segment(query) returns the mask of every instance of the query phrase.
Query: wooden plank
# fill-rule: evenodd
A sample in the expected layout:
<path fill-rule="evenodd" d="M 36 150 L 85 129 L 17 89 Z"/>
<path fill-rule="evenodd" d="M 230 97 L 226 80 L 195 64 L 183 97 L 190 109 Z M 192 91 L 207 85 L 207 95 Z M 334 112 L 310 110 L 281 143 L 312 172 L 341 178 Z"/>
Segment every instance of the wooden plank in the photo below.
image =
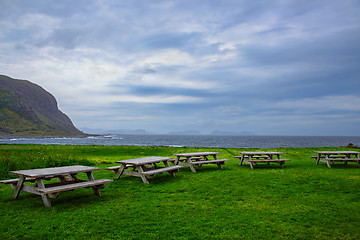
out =
<path fill-rule="evenodd" d="M 116 170 L 120 169 L 121 165 L 119 166 L 107 167 L 106 170 Z"/>
<path fill-rule="evenodd" d="M 87 176 L 89 180 L 89 182 L 93 182 L 96 181 L 92 173 L 93 172 L 86 172 Z M 100 197 L 101 197 L 101 192 L 100 194 L 99 188 L 93 187 L 93 190 L 95 194 L 96 195 Z M 105 184 L 99 185 L 102 187 L 100 188 L 104 188 L 101 186 L 105 186 L 104 185 Z M 103 178 L 102 180 L 104 180 Z M 112 183 L 112 180 L 111 181 Z"/>
<path fill-rule="evenodd" d="M 138 167 L 138 173 L 140 173 L 140 177 L 144 183 L 149 184 L 148 180 L 147 180 L 145 175 L 142 174 L 144 171 L 143 167 L 140 165 Z"/>
<path fill-rule="evenodd" d="M 19 180 L 20 179 L 7 179 L 9 180 L 4 180 L 0 181 L 1 184 L 17 184 Z M 37 180 L 34 178 L 27 178 L 23 181 L 28 182 L 34 182 Z"/>
<path fill-rule="evenodd" d="M 174 159 L 167 157 L 162 157 L 153 156 L 149 157 L 146 157 L 134 159 L 130 159 L 126 160 L 116 161 L 116 163 L 128 164 L 135 165 L 142 165 L 156 163 L 164 161 L 171 161 Z"/>
<path fill-rule="evenodd" d="M 330 161 L 326 161 L 327 166 L 330 168 L 331 168 L 331 166 Z"/>
<path fill-rule="evenodd" d="M 82 180 L 78 181 L 72 180 L 74 181 L 64 181 L 52 183 L 44 184 L 45 188 L 47 188 L 66 185 L 77 183 L 80 182 L 84 182 L 87 180 Z"/>
<path fill-rule="evenodd" d="M 314 153 L 323 154 L 339 154 L 339 155 L 343 154 L 347 155 L 345 154 L 360 154 L 360 152 L 356 151 L 314 151 Z"/>
<path fill-rule="evenodd" d="M 117 170 L 121 168 L 121 165 L 117 166 L 107 167 L 106 170 L 113 170 L 111 171 Z M 128 164 L 124 167 L 126 168 L 130 167 L 134 167 L 134 165 L 130 164 Z"/>
<path fill-rule="evenodd" d="M 171 154 L 175 156 L 188 157 L 204 156 L 217 155 L 222 153 L 220 152 L 197 152 L 193 153 L 183 153 Z"/>
<path fill-rule="evenodd" d="M 96 186 L 102 185 L 106 183 L 113 182 L 113 180 L 107 179 L 99 179 L 101 180 L 96 180 L 83 182 L 70 184 L 66 185 L 58 186 L 47 188 L 38 188 L 37 191 L 44 194 L 56 193 L 59 192 L 73 190 L 79 188 L 91 187 Z"/>
<path fill-rule="evenodd" d="M 82 172 L 89 172 L 97 170 L 101 170 L 99 168 L 77 165 L 74 166 L 58 167 L 52 168 L 32 169 L 28 170 L 10 171 L 9 174 L 11 174 L 28 177 L 38 178 L 43 177 L 56 176 L 67 175 L 76 174 Z"/>
<path fill-rule="evenodd" d="M 292 161 L 289 159 L 255 159 L 247 160 L 249 159 L 244 159 L 245 162 L 277 162 Z"/>
<path fill-rule="evenodd" d="M 279 152 L 238 152 L 244 155 L 276 155 L 283 154 L 285 153 Z"/>
<path fill-rule="evenodd" d="M 336 158 L 334 159 L 339 158 L 348 158 L 345 156 L 341 156 L 337 155 L 333 156 L 328 156 L 326 157 L 323 155 L 320 156 L 321 159 L 326 158 L 331 159 Z M 316 156 L 311 156 L 311 158 L 319 158 Z"/>
<path fill-rule="evenodd" d="M 114 171 L 116 173 L 115 178 L 118 179 L 119 179 L 121 175 L 122 175 L 124 171 L 128 171 L 126 170 L 124 170 L 126 165 L 127 164 L 122 164 L 118 170 Z M 133 170 L 135 170 L 134 168 Z"/>
<path fill-rule="evenodd" d="M 353 161 L 355 162 L 360 161 L 360 158 L 328 158 L 328 160 L 322 159 L 319 161 L 329 161 L 327 160 L 332 161 L 345 161 L 343 162 L 348 161 Z"/>
<path fill-rule="evenodd" d="M 152 175 L 165 172 L 177 171 L 179 169 L 183 167 L 181 166 L 177 166 L 179 165 L 175 166 L 165 167 L 153 170 L 141 172 L 141 174 L 146 175 Z"/>
<path fill-rule="evenodd" d="M 189 163 L 195 165 L 206 164 L 214 164 L 221 163 L 225 163 L 225 161 L 230 161 L 230 159 L 220 159 L 216 160 L 212 160 L 198 161 L 194 161 Z"/>
<path fill-rule="evenodd" d="M 164 165 L 164 166 L 168 168 L 169 167 L 171 167 L 169 163 L 169 161 L 163 161 Z M 179 171 L 177 170 L 173 171 L 169 171 L 169 174 L 173 177 L 175 177 L 175 172 Z"/>
<path fill-rule="evenodd" d="M 51 207 L 51 203 L 49 197 L 49 195 L 41 193 L 40 195 L 41 195 L 43 202 L 43 203 L 45 207 Z M 41 189 L 45 189 L 45 187 L 42 179 L 37 179 L 37 183 L 38 189 L 36 190 Z"/>
<path fill-rule="evenodd" d="M 140 173 L 138 171 L 124 170 L 123 171 L 121 175 L 125 175 L 130 176 L 140 177 Z M 119 179 L 118 177 L 117 179 Z"/>
<path fill-rule="evenodd" d="M 24 176 L 20 176 L 19 181 L 18 181 L 15 189 L 13 194 L 13 198 L 17 199 L 23 186 L 25 178 Z"/>
<path fill-rule="evenodd" d="M 331 167 L 331 163 L 338 162 L 344 162 L 344 163 L 346 166 L 348 162 L 354 162 L 359 164 L 360 166 L 360 158 L 341 158 L 337 159 L 331 158 L 331 159 L 329 158 L 325 159 L 327 158 L 322 158 L 318 161 L 325 162 L 330 169 Z"/>
<path fill-rule="evenodd" d="M 22 188 L 22 192 L 23 191 L 31 193 L 38 195 L 41 195 L 41 193 L 37 192 L 36 189 L 38 189 L 33 186 L 27 185 L 24 184 Z"/>
<path fill-rule="evenodd" d="M 251 156 L 252 159 L 268 159 L 271 157 L 268 155 L 261 155 L 257 156 Z"/>

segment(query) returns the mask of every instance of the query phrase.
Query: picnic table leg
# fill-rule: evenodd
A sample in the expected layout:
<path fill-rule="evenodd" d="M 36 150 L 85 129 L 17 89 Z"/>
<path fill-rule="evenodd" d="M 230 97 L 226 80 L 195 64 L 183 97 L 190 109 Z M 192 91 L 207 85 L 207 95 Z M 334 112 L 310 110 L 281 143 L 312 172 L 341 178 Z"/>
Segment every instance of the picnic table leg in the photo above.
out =
<path fill-rule="evenodd" d="M 359 154 L 354 154 L 355 158 L 359 158 Z M 357 162 L 359 165 L 360 167 L 360 161 L 358 160 L 359 161 L 354 161 Z"/>
<path fill-rule="evenodd" d="M 178 160 L 180 160 L 180 156 L 176 156 L 176 158 L 174 162 L 174 165 L 178 165 L 180 161 Z"/>
<path fill-rule="evenodd" d="M 327 165 L 330 169 L 331 168 L 330 161 L 331 160 L 327 160 Z"/>
<path fill-rule="evenodd" d="M 25 178 L 24 176 L 20 176 L 19 180 L 16 186 L 15 190 L 13 194 L 13 198 L 17 199 L 22 188 L 24 183 Z"/>
<path fill-rule="evenodd" d="M 351 158 L 351 154 L 345 154 L 346 158 Z M 348 161 L 345 160 L 344 163 L 344 165 L 347 165 Z M 353 155 L 356 157 L 356 154 Z"/>
<path fill-rule="evenodd" d="M 65 180 L 68 181 L 74 181 L 78 183 L 82 181 L 80 179 L 76 177 L 76 174 L 69 174 L 71 175 L 66 178 L 65 176 Z"/>
<path fill-rule="evenodd" d="M 118 170 L 117 171 L 115 177 L 117 179 L 119 179 L 123 172 L 125 168 L 126 164 L 122 164 Z"/>
<path fill-rule="evenodd" d="M 282 168 L 283 168 L 283 164 L 286 162 L 283 161 L 279 161 L 280 166 Z M 280 160 L 280 154 L 276 154 L 276 158 L 279 160 Z M 269 164 L 271 162 L 268 162 L 268 166 Z M 269 158 L 272 158 L 272 154 L 271 157 Z"/>
<path fill-rule="evenodd" d="M 192 172 L 196 172 L 195 167 L 194 167 L 192 163 L 191 165 L 191 157 L 185 157 L 187 158 L 186 162 L 189 163 L 189 166 Z"/>
<path fill-rule="evenodd" d="M 167 160 L 165 161 L 163 161 L 165 167 L 170 167 L 170 166 Z M 174 171 L 169 171 L 169 174 L 173 177 L 175 177 L 175 175 Z"/>
<path fill-rule="evenodd" d="M 253 162 L 249 162 L 251 169 L 254 169 L 254 165 Z"/>
<path fill-rule="evenodd" d="M 93 187 L 92 187 L 95 194 L 96 195 L 100 197 L 101 197 L 101 195 L 99 189 L 95 186 Z M 88 177 L 89 181 L 93 181 L 95 180 L 93 176 L 92 172 L 86 172 L 86 173 Z"/>
<path fill-rule="evenodd" d="M 141 174 L 141 173 L 145 171 L 143 170 L 142 166 L 139 165 L 137 168 L 140 176 L 143 182 L 147 184 L 149 184 L 149 183 L 145 175 Z"/>
<path fill-rule="evenodd" d="M 249 154 L 248 158 L 251 169 L 254 169 L 255 162 L 254 164 L 251 160 L 252 156 L 250 155 Z"/>
<path fill-rule="evenodd" d="M 48 195 L 46 194 L 40 194 L 41 196 L 45 207 L 51 207 L 51 203 Z M 38 188 L 43 189 L 41 188 L 45 188 L 45 186 L 42 179 L 37 179 L 37 184 Z"/>
<path fill-rule="evenodd" d="M 320 160 L 320 154 L 318 154 L 316 161 L 316 165 L 318 165 Z"/>
<path fill-rule="evenodd" d="M 269 153 L 267 158 L 265 157 L 264 159 L 272 159 L 272 156 L 274 156 L 270 154 Z M 269 163 L 271 162 L 267 162 L 267 165 L 271 164 Z"/>
<path fill-rule="evenodd" d="M 244 154 L 242 154 L 240 160 L 239 165 L 241 166 L 244 160 Z"/>
<path fill-rule="evenodd" d="M 67 181 L 66 180 L 65 176 L 58 176 L 57 179 L 60 183 L 61 182 Z"/>

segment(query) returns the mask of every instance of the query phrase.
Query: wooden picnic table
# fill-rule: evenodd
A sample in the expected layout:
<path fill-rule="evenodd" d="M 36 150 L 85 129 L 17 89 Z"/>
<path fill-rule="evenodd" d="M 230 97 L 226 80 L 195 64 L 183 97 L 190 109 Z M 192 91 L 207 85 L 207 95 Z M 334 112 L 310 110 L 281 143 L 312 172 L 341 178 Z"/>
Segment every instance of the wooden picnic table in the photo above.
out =
<path fill-rule="evenodd" d="M 316 160 L 316 165 L 318 165 L 320 161 L 321 162 L 325 162 L 330 169 L 332 164 L 335 162 L 344 162 L 345 166 L 349 162 L 357 162 L 360 166 L 360 160 L 359 156 L 360 152 L 356 151 L 314 151 L 314 153 L 317 153 L 317 156 L 311 156 L 311 158 L 315 158 Z"/>
<path fill-rule="evenodd" d="M 150 184 L 146 178 L 153 178 L 156 174 L 160 174 L 164 172 L 168 172 L 171 176 L 175 177 L 174 173 L 178 171 L 183 166 L 170 166 L 169 163 L 174 159 L 167 157 L 150 156 L 152 157 L 146 157 L 126 160 L 116 161 L 116 163 L 121 163 L 120 166 L 109 167 L 105 169 L 110 170 L 116 173 L 115 179 L 119 179 L 122 174 L 131 176 L 140 177 L 144 183 Z M 157 165 L 162 162 L 164 166 Z"/>
<path fill-rule="evenodd" d="M 290 159 L 282 159 L 281 160 L 280 155 L 285 154 L 281 152 L 267 152 L 261 151 L 263 152 L 238 152 L 242 155 L 240 156 L 234 156 L 235 158 L 239 158 L 239 165 L 242 165 L 243 162 L 249 163 L 251 168 L 254 169 L 254 166 L 258 163 L 267 163 L 268 165 L 272 162 L 277 163 L 279 163 L 282 168 L 286 161 L 290 161 Z"/>
<path fill-rule="evenodd" d="M 200 167 L 204 164 L 215 164 L 219 167 L 218 168 L 222 169 L 222 165 L 225 164 L 225 161 L 231 161 L 228 159 L 218 159 L 217 155 L 222 153 L 218 152 L 197 152 L 193 153 L 183 153 L 171 154 L 177 157 L 176 158 L 174 162 L 175 165 L 188 166 L 189 166 L 192 172 L 196 172 L 195 167 Z M 208 157 L 211 156 L 211 158 Z"/>
<path fill-rule="evenodd" d="M 114 180 L 106 179 L 95 180 L 92 171 L 101 170 L 99 168 L 77 165 L 71 166 L 48 168 L 24 170 L 10 171 L 9 174 L 13 174 L 19 176 L 19 178 L 0 181 L 0 183 L 6 184 L 10 184 L 15 190 L 13 194 L 13 198 L 17 199 L 21 191 L 32 193 L 41 196 L 44 204 L 47 207 L 51 207 L 51 203 L 49 198 L 54 198 L 58 197 L 60 192 L 73 190 L 79 188 L 85 188 L 92 187 L 95 194 L 100 197 L 101 196 L 99 189 L 104 188 L 104 184 Z M 79 173 L 86 173 L 88 180 L 82 180 L 75 176 Z M 58 182 L 46 184 L 44 184 L 44 180 L 50 180 L 54 178 L 58 179 Z M 35 185 L 24 184 L 25 183 L 34 182 Z"/>

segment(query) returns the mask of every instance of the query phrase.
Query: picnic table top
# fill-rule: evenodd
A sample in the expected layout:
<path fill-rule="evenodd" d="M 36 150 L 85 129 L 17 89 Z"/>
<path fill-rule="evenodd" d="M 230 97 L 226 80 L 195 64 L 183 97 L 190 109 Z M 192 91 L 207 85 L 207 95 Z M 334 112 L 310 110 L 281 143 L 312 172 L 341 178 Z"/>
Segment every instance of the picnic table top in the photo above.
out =
<path fill-rule="evenodd" d="M 274 155 L 285 154 L 281 152 L 238 152 L 245 155 L 265 155 L 269 154 Z"/>
<path fill-rule="evenodd" d="M 173 155 L 183 157 L 199 156 L 203 156 L 214 155 L 221 154 L 221 152 L 197 152 L 193 153 L 181 153 L 171 154 Z"/>
<path fill-rule="evenodd" d="M 32 169 L 28 170 L 24 170 L 10 171 L 9 174 L 12 174 L 21 176 L 37 178 L 42 177 L 60 175 L 72 174 L 76 174 L 82 172 L 89 172 L 97 170 L 100 170 L 100 168 L 84 166 L 78 165 L 73 166 L 57 167 L 52 168 Z"/>
<path fill-rule="evenodd" d="M 155 163 L 163 161 L 172 160 L 174 159 L 167 157 L 149 156 L 151 157 L 146 157 L 133 159 L 125 160 L 116 161 L 116 163 L 129 164 L 137 165 L 141 165 Z"/>
<path fill-rule="evenodd" d="M 360 154 L 360 152 L 356 151 L 314 151 L 314 153 L 323 154 Z"/>

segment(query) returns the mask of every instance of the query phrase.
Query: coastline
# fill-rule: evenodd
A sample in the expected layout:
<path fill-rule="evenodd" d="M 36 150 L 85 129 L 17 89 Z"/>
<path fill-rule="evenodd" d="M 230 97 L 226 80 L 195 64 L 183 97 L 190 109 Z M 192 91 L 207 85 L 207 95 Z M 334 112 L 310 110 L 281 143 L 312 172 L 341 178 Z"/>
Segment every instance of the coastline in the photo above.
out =
<path fill-rule="evenodd" d="M 0 135 L 0 139 L 38 139 L 55 138 L 84 138 L 94 136 L 92 137 L 105 136 L 101 134 L 89 134 L 85 133 L 80 135 L 79 134 L 75 135 Z"/>
<path fill-rule="evenodd" d="M 169 147 L 187 147 L 210 148 L 279 148 L 292 147 L 296 148 L 315 147 L 333 147 L 356 146 L 360 146 L 360 137 L 348 136 L 223 136 L 201 135 L 155 135 L 147 134 L 143 135 L 123 134 L 104 135 L 92 134 L 86 134 L 88 135 L 64 136 L 0 136 L 0 144 L 28 144 L 51 145 L 94 145 L 117 146 L 151 146 L 158 147 L 162 146 Z"/>

